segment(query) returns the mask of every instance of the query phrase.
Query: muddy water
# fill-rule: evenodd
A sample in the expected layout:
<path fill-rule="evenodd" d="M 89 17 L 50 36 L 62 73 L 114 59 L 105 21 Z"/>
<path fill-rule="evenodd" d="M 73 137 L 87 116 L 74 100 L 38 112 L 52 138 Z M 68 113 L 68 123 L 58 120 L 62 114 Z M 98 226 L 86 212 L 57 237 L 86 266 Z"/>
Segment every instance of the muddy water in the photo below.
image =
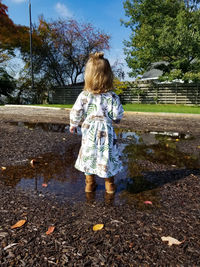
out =
<path fill-rule="evenodd" d="M 34 159 L 28 159 L 23 166 L 6 166 L 6 170 L 1 170 L 0 178 L 4 185 L 34 191 L 40 194 L 47 194 L 55 197 L 59 200 L 78 201 L 104 201 L 110 204 L 133 203 L 139 208 L 143 209 L 147 207 L 143 201 L 151 201 L 154 207 L 160 207 L 160 191 L 163 184 L 175 181 L 193 173 L 200 165 L 198 156 L 183 153 L 178 150 L 177 143 L 193 138 L 191 136 L 177 133 L 167 132 L 152 132 L 144 133 L 121 129 L 116 129 L 116 133 L 118 137 L 118 143 L 124 167 L 124 171 L 115 177 L 117 188 L 116 194 L 112 196 L 105 194 L 104 184 L 104 180 L 97 177 L 98 186 L 95 193 L 84 194 L 84 175 L 78 171 L 73 167 L 79 151 L 75 151 L 73 147 L 67 147 L 66 151 L 59 154 L 51 153 L 46 154 Z M 51 124 L 37 123 L 33 124 L 29 123 L 19 122 L 14 124 L 19 126 L 28 128 L 30 130 L 37 129 L 43 131 L 68 132 L 69 126 L 62 124 Z"/>

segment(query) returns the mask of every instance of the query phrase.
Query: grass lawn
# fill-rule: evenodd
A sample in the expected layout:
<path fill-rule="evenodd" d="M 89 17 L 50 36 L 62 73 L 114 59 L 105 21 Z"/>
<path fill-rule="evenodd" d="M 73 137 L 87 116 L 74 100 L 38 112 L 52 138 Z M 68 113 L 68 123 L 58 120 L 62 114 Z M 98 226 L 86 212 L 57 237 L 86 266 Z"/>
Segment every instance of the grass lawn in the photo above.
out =
<path fill-rule="evenodd" d="M 174 113 L 183 113 L 200 114 L 200 106 L 192 106 L 180 105 L 176 105 L 170 104 L 172 105 L 158 104 L 125 104 L 127 105 L 123 105 L 125 111 L 145 112 L 155 112 Z M 50 107 L 69 108 L 70 108 L 74 105 L 70 104 L 66 105 L 61 105 L 54 104 L 50 105 L 39 105 L 37 106 Z"/>
<path fill-rule="evenodd" d="M 36 104 L 38 105 L 31 105 L 34 106 L 51 107 L 64 108 L 72 108 L 73 104 L 64 104 L 66 105 L 62 104 Z"/>
<path fill-rule="evenodd" d="M 127 105 L 123 105 L 125 111 L 129 111 L 144 112 L 158 112 L 175 113 L 187 113 L 196 114 L 200 114 L 200 106 L 192 106 L 167 104 L 125 104 Z"/>

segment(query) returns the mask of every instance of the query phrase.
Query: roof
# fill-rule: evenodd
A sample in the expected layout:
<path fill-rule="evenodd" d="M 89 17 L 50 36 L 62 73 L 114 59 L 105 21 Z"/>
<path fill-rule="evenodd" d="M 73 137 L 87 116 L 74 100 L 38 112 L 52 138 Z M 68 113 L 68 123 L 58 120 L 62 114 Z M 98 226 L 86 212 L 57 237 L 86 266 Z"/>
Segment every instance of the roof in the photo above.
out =
<path fill-rule="evenodd" d="M 159 68 L 163 65 L 167 66 L 169 63 L 165 61 L 161 61 L 159 62 L 155 62 L 150 65 L 149 70 L 148 70 L 142 75 L 141 80 L 149 80 L 158 79 L 161 75 L 162 77 L 163 71 Z"/>

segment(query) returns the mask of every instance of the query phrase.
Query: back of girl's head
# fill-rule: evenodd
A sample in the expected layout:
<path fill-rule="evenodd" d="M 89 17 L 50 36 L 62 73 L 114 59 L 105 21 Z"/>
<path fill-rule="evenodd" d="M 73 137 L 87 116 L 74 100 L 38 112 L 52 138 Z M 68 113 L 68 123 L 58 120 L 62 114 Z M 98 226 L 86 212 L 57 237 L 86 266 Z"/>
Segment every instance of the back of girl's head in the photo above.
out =
<path fill-rule="evenodd" d="M 84 90 L 86 90 L 92 93 L 97 93 L 95 94 L 107 92 L 113 89 L 113 73 L 110 64 L 108 60 L 104 58 L 104 53 L 102 52 L 96 52 L 95 54 L 91 54 L 85 68 L 85 83 Z"/>

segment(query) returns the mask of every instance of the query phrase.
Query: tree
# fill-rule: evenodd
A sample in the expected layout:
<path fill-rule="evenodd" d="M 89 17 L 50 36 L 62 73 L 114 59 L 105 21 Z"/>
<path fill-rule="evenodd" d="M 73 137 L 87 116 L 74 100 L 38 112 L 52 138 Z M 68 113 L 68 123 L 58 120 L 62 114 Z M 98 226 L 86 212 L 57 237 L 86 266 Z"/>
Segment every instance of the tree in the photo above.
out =
<path fill-rule="evenodd" d="M 48 22 L 42 17 L 39 17 L 39 25 L 34 25 L 32 34 L 33 44 L 33 62 L 35 82 L 39 85 L 45 85 L 44 91 L 52 87 L 60 86 L 64 86 L 67 84 L 74 84 L 83 73 L 85 65 L 90 53 L 96 52 L 96 51 L 109 49 L 109 42 L 110 36 L 99 30 L 89 23 L 80 23 L 75 20 L 59 20 Z M 28 86 L 30 79 L 27 74 L 30 67 L 30 51 L 29 28 L 21 25 L 15 25 L 9 17 L 7 11 L 7 7 L 0 2 L 0 61 L 6 60 L 6 55 L 10 55 L 14 56 L 17 49 L 25 63 L 25 70 L 26 75 L 22 76 L 23 83 L 20 85 L 20 89 L 25 88 L 24 86 Z M 43 95 L 40 91 L 37 86 L 35 86 L 36 94 L 38 93 L 38 98 Z"/>
<path fill-rule="evenodd" d="M 15 25 L 8 15 L 8 9 L 6 5 L 2 4 L 2 1 L 0 0 L 0 48 L 0 61 L 5 60 L 5 59 L 1 56 L 6 54 L 5 53 L 9 54 L 13 56 L 14 54 L 14 49 L 20 47 L 21 45 L 21 41 L 22 41 L 24 37 L 23 35 L 25 30 L 27 34 L 28 32 L 28 28 L 23 26 Z"/>
<path fill-rule="evenodd" d="M 89 54 L 100 50 L 109 49 L 109 41 L 110 37 L 99 30 L 95 29 L 91 24 L 85 23 L 80 23 L 75 20 L 59 20 L 48 22 L 42 17 L 39 20 L 39 26 L 34 25 L 33 34 L 33 51 L 34 73 L 46 79 L 49 85 L 58 86 L 64 86 L 69 83 L 73 84 L 77 82 L 78 77 L 83 73 L 84 67 L 89 56 Z M 29 63 L 29 51 L 26 38 L 24 38 L 24 44 L 22 45 L 20 50 L 23 56 L 24 61 Z"/>
<path fill-rule="evenodd" d="M 126 22 L 122 21 L 125 26 L 131 28 L 132 32 L 130 40 L 125 42 L 125 48 L 126 60 L 132 71 L 129 76 L 135 76 L 140 75 L 149 68 L 152 62 L 166 61 L 170 64 L 166 66 L 161 65 L 161 68 L 164 72 L 165 79 L 172 78 L 183 78 L 188 77 L 188 73 L 200 73 L 200 23 L 199 19 L 200 13 L 198 6 L 199 1 L 169 0 L 125 0 L 124 5 L 126 15 L 130 20 Z"/>
<path fill-rule="evenodd" d="M 15 82 L 13 78 L 13 77 L 10 76 L 4 69 L 0 68 L 0 95 L 9 96 L 15 88 Z"/>

